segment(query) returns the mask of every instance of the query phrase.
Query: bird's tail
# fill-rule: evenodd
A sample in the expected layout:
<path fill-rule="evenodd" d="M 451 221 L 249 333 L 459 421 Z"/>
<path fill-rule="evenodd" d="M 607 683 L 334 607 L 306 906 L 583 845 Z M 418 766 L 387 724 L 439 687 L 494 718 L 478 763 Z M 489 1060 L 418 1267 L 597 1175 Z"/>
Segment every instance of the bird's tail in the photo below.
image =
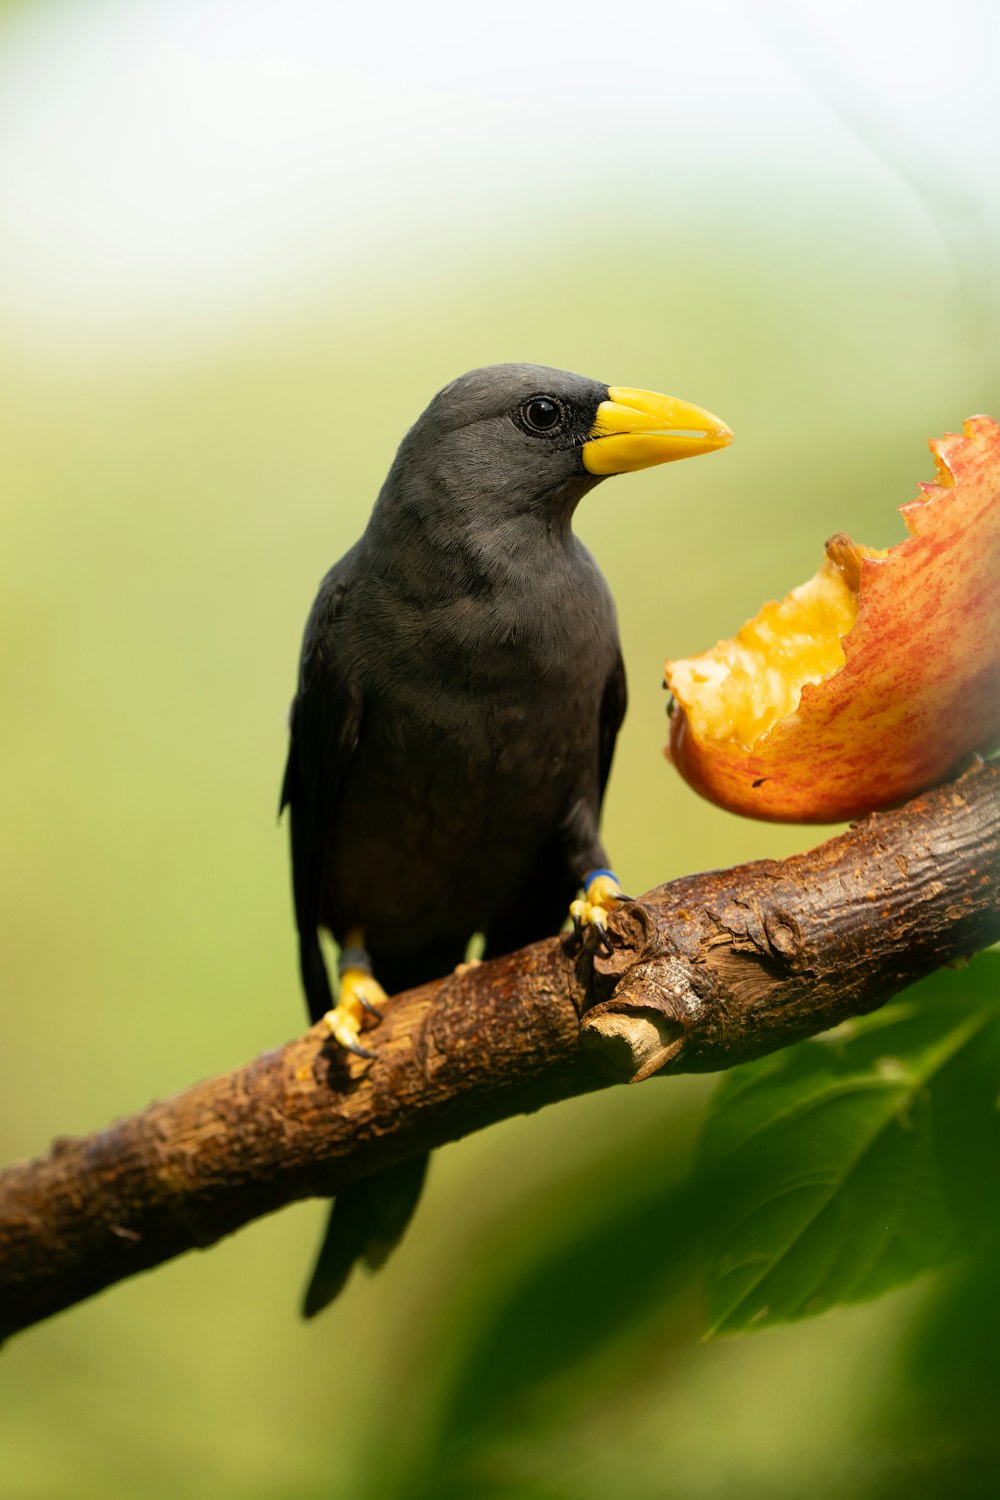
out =
<path fill-rule="evenodd" d="M 333 1301 L 346 1284 L 354 1264 L 360 1260 L 373 1270 L 382 1266 L 403 1235 L 419 1201 L 429 1159 L 425 1156 L 401 1162 L 347 1188 L 336 1197 L 325 1234 L 303 1302 L 303 1316 L 310 1319 Z"/>

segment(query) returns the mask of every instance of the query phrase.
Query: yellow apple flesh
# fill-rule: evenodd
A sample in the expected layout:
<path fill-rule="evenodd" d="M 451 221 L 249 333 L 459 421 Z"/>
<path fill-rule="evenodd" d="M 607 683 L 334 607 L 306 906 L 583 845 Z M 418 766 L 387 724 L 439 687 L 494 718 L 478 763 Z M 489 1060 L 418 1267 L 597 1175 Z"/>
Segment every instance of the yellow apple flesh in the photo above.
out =
<path fill-rule="evenodd" d="M 980 415 L 965 422 L 962 435 L 950 434 L 930 444 L 937 466 L 937 482 L 920 485 L 922 496 L 900 508 L 909 536 L 883 553 L 857 546 L 841 535 L 827 543 L 827 558 L 814 578 L 779 602 L 771 602 L 730 641 L 722 641 L 703 655 L 666 663 L 666 682 L 675 700 L 667 755 L 693 787 L 716 804 L 746 815 L 775 821 L 835 822 L 896 803 L 946 778 L 973 753 L 1000 745 L 1000 424 Z"/>

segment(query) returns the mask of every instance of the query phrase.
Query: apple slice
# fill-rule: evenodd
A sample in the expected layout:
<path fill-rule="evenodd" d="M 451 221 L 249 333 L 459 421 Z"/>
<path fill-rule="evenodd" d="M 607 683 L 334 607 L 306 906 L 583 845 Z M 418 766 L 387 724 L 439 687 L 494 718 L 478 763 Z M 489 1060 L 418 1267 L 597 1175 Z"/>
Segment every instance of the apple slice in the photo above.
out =
<path fill-rule="evenodd" d="M 771 601 L 735 635 L 701 655 L 666 663 L 666 684 L 674 698 L 668 756 L 690 784 L 711 801 L 742 814 L 775 821 L 832 823 L 896 803 L 944 779 L 973 753 L 1000 745 L 1000 424 L 983 415 L 964 422 L 963 431 L 931 442 L 938 479 L 920 486 L 923 495 L 900 508 L 909 536 L 884 552 L 859 546 L 842 534 L 827 542 L 827 557 L 814 577 L 778 602 Z"/>

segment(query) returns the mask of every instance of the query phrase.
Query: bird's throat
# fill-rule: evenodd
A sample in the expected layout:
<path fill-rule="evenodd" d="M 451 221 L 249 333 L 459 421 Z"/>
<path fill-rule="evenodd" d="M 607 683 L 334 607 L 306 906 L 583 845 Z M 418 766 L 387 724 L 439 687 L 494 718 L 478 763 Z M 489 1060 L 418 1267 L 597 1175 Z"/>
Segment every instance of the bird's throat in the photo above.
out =
<path fill-rule="evenodd" d="M 573 515 L 581 497 L 599 481 L 586 474 L 575 484 L 529 500 L 472 493 L 449 493 L 441 486 L 417 488 L 404 496 L 394 494 L 391 505 L 380 501 L 373 512 L 365 539 L 378 575 L 395 591 L 423 599 L 454 600 L 458 597 L 484 595 L 513 588 L 518 592 L 540 585 L 546 577 L 570 575 L 579 565 L 581 546 L 572 530 Z"/>

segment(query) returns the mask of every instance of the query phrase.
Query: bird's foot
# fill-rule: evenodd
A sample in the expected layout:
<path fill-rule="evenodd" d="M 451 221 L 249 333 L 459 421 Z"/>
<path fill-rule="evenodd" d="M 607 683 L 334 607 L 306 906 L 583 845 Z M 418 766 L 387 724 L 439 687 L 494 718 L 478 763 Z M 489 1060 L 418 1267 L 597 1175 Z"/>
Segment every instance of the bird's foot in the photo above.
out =
<path fill-rule="evenodd" d="M 324 1015 L 323 1020 L 339 1045 L 363 1058 L 371 1059 L 376 1055 L 360 1044 L 363 1018 L 367 1014 L 380 1021 L 389 998 L 383 988 L 373 977 L 367 954 L 360 945 L 352 945 L 343 950 L 340 961 L 340 991 L 338 1005 Z"/>
<path fill-rule="evenodd" d="M 620 903 L 631 899 L 623 893 L 614 874 L 610 870 L 599 869 L 590 872 L 585 879 L 583 897 L 572 902 L 569 909 L 576 940 L 581 943 L 589 930 L 596 933 L 598 944 L 609 954 L 613 949 L 607 928 L 607 917 Z"/>

